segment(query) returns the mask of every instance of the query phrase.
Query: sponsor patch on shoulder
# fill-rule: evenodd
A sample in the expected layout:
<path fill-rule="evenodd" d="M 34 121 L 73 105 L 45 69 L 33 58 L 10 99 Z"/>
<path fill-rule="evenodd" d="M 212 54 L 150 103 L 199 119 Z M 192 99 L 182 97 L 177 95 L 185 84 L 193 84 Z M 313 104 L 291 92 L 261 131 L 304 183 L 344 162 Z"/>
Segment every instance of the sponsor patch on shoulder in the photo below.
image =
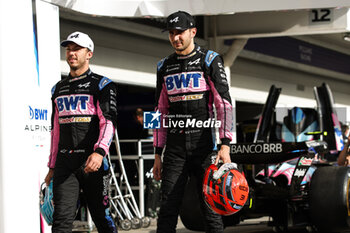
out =
<path fill-rule="evenodd" d="M 112 82 L 113 81 L 106 77 L 103 77 L 100 82 L 99 85 L 99 90 L 101 90 L 108 84 Z"/>
<path fill-rule="evenodd" d="M 207 66 L 209 67 L 214 59 L 215 59 L 216 55 L 217 57 L 218 55 L 219 54 L 211 50 L 209 50 L 206 55 L 205 60 Z"/>
<path fill-rule="evenodd" d="M 51 94 L 53 95 L 55 91 L 56 87 L 56 85 L 54 85 L 51 90 Z"/>
<path fill-rule="evenodd" d="M 157 64 L 157 70 L 159 71 L 162 67 L 164 63 L 164 61 L 167 59 L 165 58 L 161 59 Z"/>

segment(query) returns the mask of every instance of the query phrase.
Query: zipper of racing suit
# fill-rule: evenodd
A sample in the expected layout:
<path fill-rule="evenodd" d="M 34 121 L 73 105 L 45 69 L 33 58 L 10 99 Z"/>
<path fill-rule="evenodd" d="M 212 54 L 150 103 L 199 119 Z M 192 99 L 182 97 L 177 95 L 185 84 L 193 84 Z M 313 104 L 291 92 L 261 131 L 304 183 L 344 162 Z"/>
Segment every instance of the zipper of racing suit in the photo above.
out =
<path fill-rule="evenodd" d="M 185 140 L 186 156 L 191 150 L 191 135 L 188 131 L 188 133 L 185 133 L 189 130 L 187 129 L 189 128 L 185 127 L 183 133 L 184 131 L 185 136 Z M 180 69 L 185 71 L 183 72 L 187 72 L 188 70 L 188 64 L 189 60 L 193 60 L 191 58 L 194 56 L 190 56 L 189 58 L 182 60 L 181 67 L 183 69 Z M 186 114 L 189 113 L 189 108 L 188 101 L 184 101 L 185 108 L 185 112 Z"/>

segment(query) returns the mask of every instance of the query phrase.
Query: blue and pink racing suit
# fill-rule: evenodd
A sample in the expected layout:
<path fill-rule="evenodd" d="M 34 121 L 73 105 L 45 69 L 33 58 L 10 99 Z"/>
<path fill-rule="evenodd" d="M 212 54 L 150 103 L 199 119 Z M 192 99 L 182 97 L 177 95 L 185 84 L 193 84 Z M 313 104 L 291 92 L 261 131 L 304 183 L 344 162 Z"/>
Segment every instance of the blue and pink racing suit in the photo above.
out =
<path fill-rule="evenodd" d="M 156 110 L 162 114 L 160 128 L 154 130 L 154 145 L 156 154 L 161 155 L 165 146 L 163 162 L 162 179 L 162 196 L 161 207 L 158 222 L 158 232 L 175 232 L 179 208 L 188 176 L 193 174 L 197 179 L 197 187 L 201 203 L 202 210 L 205 216 L 206 232 L 223 232 L 222 217 L 209 210 L 202 199 L 201 187 L 205 169 L 211 164 L 211 155 L 215 146 L 215 128 L 218 128 L 222 145 L 228 145 L 232 139 L 233 123 L 233 112 L 228 85 L 222 59 L 216 52 L 203 49 L 196 44 L 194 49 L 189 55 L 181 56 L 175 53 L 163 59 L 158 63 L 157 74 L 156 105 Z M 213 106 L 215 106 L 218 123 L 214 120 Z"/>
<path fill-rule="evenodd" d="M 81 188 L 82 190 L 93 220 L 99 232 L 117 232 L 114 222 L 109 213 L 108 185 L 110 176 L 108 160 L 107 158 L 110 146 L 116 125 L 116 88 L 114 83 L 109 79 L 94 73 L 89 70 L 82 75 L 77 77 L 69 76 L 56 84 L 52 90 L 52 114 L 51 149 L 48 166 L 54 170 L 53 182 L 54 200 L 55 208 L 52 232 L 71 232 L 76 210 Z M 103 156 L 103 164 L 97 172 L 85 173 L 84 169 L 87 158 L 94 152 L 96 152 Z"/>

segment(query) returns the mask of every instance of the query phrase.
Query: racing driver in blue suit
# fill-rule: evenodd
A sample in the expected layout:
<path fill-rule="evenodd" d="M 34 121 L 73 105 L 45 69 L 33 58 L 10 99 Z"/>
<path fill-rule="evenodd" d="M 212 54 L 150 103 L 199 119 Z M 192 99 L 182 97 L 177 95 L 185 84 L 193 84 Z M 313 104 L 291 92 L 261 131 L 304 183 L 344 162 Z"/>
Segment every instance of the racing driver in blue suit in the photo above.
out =
<path fill-rule="evenodd" d="M 159 62 L 157 68 L 156 113 L 161 114 L 161 121 L 160 128 L 154 131 L 155 160 L 153 168 L 153 175 L 156 180 L 162 180 L 161 189 L 161 204 L 157 226 L 157 233 L 175 233 L 180 207 L 188 177 L 192 173 L 197 179 L 197 188 L 203 213 L 206 232 L 223 233 L 223 226 L 222 217 L 208 208 L 203 199 L 202 191 L 202 181 L 205 170 L 213 162 L 212 153 L 215 146 L 215 128 L 219 128 L 219 133 L 222 144 L 215 161 L 216 165 L 220 159 L 225 163 L 230 163 L 229 144 L 232 139 L 233 119 L 233 112 L 230 95 L 222 58 L 216 52 L 204 49 L 193 42 L 197 31 L 194 19 L 191 15 L 183 11 L 179 11 L 168 16 L 166 29 L 169 33 L 169 40 L 175 52 Z M 218 124 L 214 120 L 213 106 L 215 106 Z"/>
<path fill-rule="evenodd" d="M 89 68 L 89 62 L 93 54 L 94 44 L 89 36 L 81 32 L 73 32 L 61 44 L 66 50 L 66 60 L 70 68 L 69 76 L 58 82 L 52 89 L 52 115 L 51 148 L 48 166 L 49 171 L 45 179 L 46 185 L 53 177 L 53 195 L 54 207 L 52 233 L 72 232 L 73 222 L 75 217 L 80 190 L 82 190 L 93 220 L 99 233 L 116 233 L 117 230 L 109 211 L 108 189 L 110 174 L 107 156 L 116 125 L 116 88 L 114 83 L 109 79 L 94 73 Z"/>

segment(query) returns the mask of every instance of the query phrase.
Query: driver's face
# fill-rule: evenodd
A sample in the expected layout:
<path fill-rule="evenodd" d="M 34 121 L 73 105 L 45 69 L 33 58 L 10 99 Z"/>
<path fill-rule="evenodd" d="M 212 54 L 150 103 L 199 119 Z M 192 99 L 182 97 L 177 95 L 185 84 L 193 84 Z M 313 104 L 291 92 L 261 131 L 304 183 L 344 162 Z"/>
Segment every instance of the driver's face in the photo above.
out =
<path fill-rule="evenodd" d="M 84 48 L 74 43 L 71 43 L 66 46 L 66 60 L 68 64 L 72 70 L 76 70 L 88 65 L 89 61 L 89 60 L 92 56 L 92 52 L 86 48 Z"/>
<path fill-rule="evenodd" d="M 176 51 L 180 53 L 185 51 L 185 53 L 192 52 L 190 51 L 186 51 L 193 42 L 193 38 L 195 37 L 197 29 L 195 28 L 189 28 L 191 29 L 183 30 L 184 31 L 180 30 L 174 29 L 169 30 L 169 40 L 172 46 Z"/>

